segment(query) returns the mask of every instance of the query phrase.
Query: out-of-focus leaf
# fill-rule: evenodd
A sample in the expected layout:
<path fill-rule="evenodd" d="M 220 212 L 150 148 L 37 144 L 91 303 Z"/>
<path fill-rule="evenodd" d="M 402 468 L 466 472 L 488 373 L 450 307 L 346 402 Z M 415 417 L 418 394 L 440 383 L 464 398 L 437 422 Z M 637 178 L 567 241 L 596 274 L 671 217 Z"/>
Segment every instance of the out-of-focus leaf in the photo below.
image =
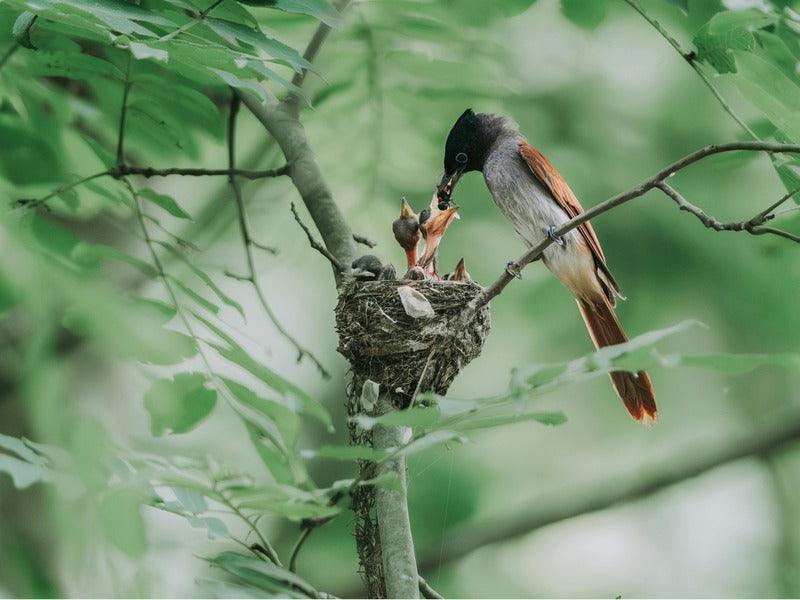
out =
<path fill-rule="evenodd" d="M 238 491 L 233 495 L 233 499 L 239 507 L 262 512 L 267 512 L 284 517 L 293 521 L 301 521 L 305 519 L 320 519 L 335 516 L 342 510 L 338 507 L 329 505 L 324 497 L 319 498 L 306 491 L 288 485 L 264 486 L 253 489 L 246 489 Z"/>
<path fill-rule="evenodd" d="M 37 18 L 37 15 L 29 11 L 25 11 L 18 16 L 13 25 L 12 30 L 12 37 L 23 47 L 35 50 L 36 48 L 32 42 L 30 36 L 31 29 Z"/>
<path fill-rule="evenodd" d="M 689 0 L 665 0 L 669 3 L 679 8 L 684 14 L 688 14 L 689 10 Z"/>
<path fill-rule="evenodd" d="M 365 415 L 356 415 L 352 420 L 365 430 L 370 430 L 377 424 L 389 426 L 429 427 L 438 421 L 440 414 L 437 408 L 412 407 L 404 410 L 394 410 L 378 417 L 372 417 Z"/>
<path fill-rule="evenodd" d="M 557 426 L 566 423 L 567 419 L 566 415 L 562 411 L 551 412 L 536 411 L 529 412 L 494 415 L 484 415 L 480 414 L 462 419 L 451 425 L 451 429 L 462 431 L 489 428 L 529 421 L 535 421 L 544 425 Z"/>
<path fill-rule="evenodd" d="M 135 267 L 144 274 L 149 277 L 156 277 L 156 271 L 151 265 L 136 257 L 127 254 L 112 247 L 100 244 L 91 244 L 83 242 L 78 242 L 71 251 L 71 258 L 81 265 L 87 268 L 96 268 L 104 261 L 113 260 L 127 263 Z"/>
<path fill-rule="evenodd" d="M 528 10 L 537 0 L 507 0 L 498 6 L 505 17 L 511 17 L 519 15 Z"/>
<path fill-rule="evenodd" d="M 195 514 L 200 514 L 208 510 L 208 505 L 203 495 L 199 493 L 194 489 L 182 487 L 172 487 L 173 491 L 175 494 L 178 501 L 186 511 Z"/>
<path fill-rule="evenodd" d="M 329 431 L 333 431 L 333 424 L 327 410 L 317 401 L 300 388 L 287 380 L 261 362 L 254 359 L 229 335 L 216 325 L 201 315 L 195 314 L 198 319 L 216 335 L 222 339 L 226 345 L 212 344 L 216 351 L 223 357 L 254 375 L 270 388 L 281 394 L 291 408 L 296 411 L 316 418 L 326 426 Z"/>
<path fill-rule="evenodd" d="M 222 290 L 207 273 L 192 263 L 186 256 L 171 245 L 157 240 L 157 243 L 168 250 L 182 262 L 189 267 L 191 271 L 207 285 L 222 302 L 234 308 L 244 317 L 245 315 L 244 310 L 240 304 Z"/>
<path fill-rule="evenodd" d="M 57 182 L 62 175 L 61 160 L 50 143 L 46 140 L 17 120 L 0 115 L 0 138 L 6 142 L 0 145 L 0 174 L 13 184 L 21 185 Z"/>
<path fill-rule="evenodd" d="M 361 445 L 346 446 L 336 445 L 325 445 L 315 450 L 303 450 L 302 454 L 304 458 L 314 458 L 318 457 L 349 461 L 360 460 L 380 461 L 387 457 L 389 453 L 385 451 L 376 450 L 370 447 Z"/>
<path fill-rule="evenodd" d="M 318 597 L 318 592 L 307 582 L 292 572 L 262 560 L 230 551 L 226 551 L 215 557 L 207 560 L 213 565 L 220 567 L 246 584 L 267 592 L 271 594 L 284 595 L 290 597 Z"/>
<path fill-rule="evenodd" d="M 140 511 L 142 496 L 136 491 L 124 489 L 119 489 L 111 492 L 102 499 L 98 507 L 98 516 L 104 532 L 109 541 L 119 549 L 134 558 L 139 558 L 144 554 L 147 544 L 145 534 L 145 526 Z"/>
<path fill-rule="evenodd" d="M 779 69 L 762 58 L 752 53 L 744 52 L 734 52 L 738 66 L 738 75 L 732 79 L 742 95 L 765 115 L 777 127 L 783 131 L 792 139 L 800 139 L 800 87 Z"/>
<path fill-rule="evenodd" d="M 23 439 L 0 434 L 0 448 L 17 454 L 20 458 L 29 463 L 36 465 L 46 466 L 46 461 L 30 447 L 25 443 Z"/>
<path fill-rule="evenodd" d="M 561 9 L 564 16 L 576 25 L 584 29 L 591 30 L 599 26 L 605 18 L 606 8 L 606 0 L 561 0 Z"/>
<path fill-rule="evenodd" d="M 722 353 L 703 355 L 686 355 L 678 353 L 660 357 L 659 362 L 665 367 L 693 367 L 710 368 L 725 373 L 731 374 L 747 372 L 765 366 L 777 366 L 794 370 L 800 370 L 800 354 L 728 354 Z"/>
<path fill-rule="evenodd" d="M 254 599 L 260 599 L 264 597 L 264 592 L 256 588 L 244 585 L 202 578 L 196 580 L 197 584 L 204 590 L 208 592 L 211 597 L 222 599 L 228 599 L 233 600 L 241 598 Z"/>
<path fill-rule="evenodd" d="M 220 539 L 229 539 L 231 535 L 227 527 L 223 521 L 215 517 L 197 517 L 190 515 L 186 515 L 186 519 L 192 527 L 207 530 L 209 540 Z"/>
<path fill-rule="evenodd" d="M 264 418 L 275 426 L 276 432 L 280 434 L 281 438 L 287 447 L 294 447 L 299 431 L 299 424 L 297 416 L 285 403 L 262 397 L 238 382 L 225 378 L 224 382 L 238 401 Z M 256 421 L 258 425 L 264 421 Z"/>
<path fill-rule="evenodd" d="M 138 191 L 138 195 L 149 200 L 166 211 L 170 214 L 178 218 L 191 220 L 191 216 L 170 196 L 160 193 L 148 188 L 143 188 Z"/>
<path fill-rule="evenodd" d="M 6 473 L 10 476 L 15 487 L 19 489 L 23 489 L 41 481 L 46 480 L 47 474 L 47 469 L 39 464 L 33 464 L 6 454 L 0 454 L 0 473 Z"/>
<path fill-rule="evenodd" d="M 151 428 L 153 435 L 160 436 L 166 431 L 173 433 L 184 433 L 191 430 L 210 414 L 216 403 L 217 395 L 216 391 L 205 387 L 206 379 L 204 375 L 197 373 L 180 373 L 173 379 L 164 379 L 156 381 L 144 396 L 144 406 L 150 415 L 151 421 Z"/>
<path fill-rule="evenodd" d="M 44 5 L 56 8 L 56 11 L 47 11 L 47 17 L 57 19 L 57 10 L 64 7 L 68 7 L 84 14 L 88 17 L 97 19 L 104 23 L 110 30 L 119 32 L 126 35 L 135 34 L 145 37 L 158 37 L 154 31 L 141 25 L 143 23 L 167 27 L 176 25 L 170 19 L 135 5 L 119 0 L 45 0 Z"/>
<path fill-rule="evenodd" d="M 437 445 L 451 441 L 457 441 L 462 443 L 466 440 L 460 434 L 454 431 L 438 430 L 426 434 L 414 440 L 408 444 L 400 448 L 395 454 L 397 456 L 408 456 Z"/>
<path fill-rule="evenodd" d="M 170 278 L 179 289 L 190 298 L 205 309 L 215 315 L 217 315 L 220 311 L 220 307 L 199 294 L 189 286 L 187 286 L 181 281 L 176 278 L 170 276 Z"/>

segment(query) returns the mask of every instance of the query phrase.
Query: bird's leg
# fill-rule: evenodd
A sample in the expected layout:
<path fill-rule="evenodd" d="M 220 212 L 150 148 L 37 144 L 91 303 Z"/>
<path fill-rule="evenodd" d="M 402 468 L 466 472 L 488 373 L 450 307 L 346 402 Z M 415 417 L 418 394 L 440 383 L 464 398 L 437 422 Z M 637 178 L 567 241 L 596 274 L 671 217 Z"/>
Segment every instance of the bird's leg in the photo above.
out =
<path fill-rule="evenodd" d="M 513 261 L 507 261 L 505 268 L 505 272 L 511 276 L 517 279 L 521 280 L 522 276 L 519 268 L 517 264 Z"/>
<path fill-rule="evenodd" d="M 562 237 L 556 235 L 556 227 L 551 225 L 547 230 L 547 236 L 563 248 L 566 244 L 566 240 Z"/>

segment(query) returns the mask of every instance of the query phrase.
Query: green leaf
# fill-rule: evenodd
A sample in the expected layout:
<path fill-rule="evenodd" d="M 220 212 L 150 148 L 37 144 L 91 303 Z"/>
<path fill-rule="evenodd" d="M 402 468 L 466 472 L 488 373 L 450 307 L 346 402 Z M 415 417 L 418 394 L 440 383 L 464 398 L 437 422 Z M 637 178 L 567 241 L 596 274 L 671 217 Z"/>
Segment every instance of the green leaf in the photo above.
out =
<path fill-rule="evenodd" d="M 521 14 L 528 10 L 537 0 L 505 0 L 504 2 L 500 3 L 498 7 L 502 12 L 505 17 L 513 17 Z"/>
<path fill-rule="evenodd" d="M 361 445 L 352 445 L 348 446 L 336 445 L 325 445 L 315 450 L 302 450 L 301 455 L 305 458 L 314 458 L 319 457 L 347 461 L 361 460 L 380 461 L 386 458 L 390 454 L 386 451 L 376 450 L 370 447 Z"/>
<path fill-rule="evenodd" d="M 253 93 L 259 98 L 262 103 L 268 103 L 268 97 L 264 88 L 256 80 L 243 80 L 233 73 L 221 69 L 213 68 L 208 69 L 214 73 L 223 81 L 228 85 L 239 90 L 249 91 Z"/>
<path fill-rule="evenodd" d="M 207 591 L 210 597 L 235 600 L 240 598 L 253 599 L 261 599 L 264 595 L 263 591 L 246 585 L 207 579 L 197 579 L 196 582 L 203 590 Z"/>
<path fill-rule="evenodd" d="M 262 420 L 253 421 L 260 426 L 264 426 L 264 421 L 274 425 L 275 429 L 287 447 L 292 448 L 297 440 L 300 425 L 296 414 L 288 407 L 286 403 L 265 398 L 257 394 L 245 386 L 225 377 L 225 384 L 239 402 L 261 416 Z"/>
<path fill-rule="evenodd" d="M 170 214 L 178 218 L 191 220 L 192 217 L 184 210 L 183 210 L 173 198 L 167 195 L 159 193 L 149 188 L 143 188 L 138 191 L 138 195 L 149 200 Z"/>
<path fill-rule="evenodd" d="M 173 491 L 175 494 L 178 501 L 181 505 L 183 509 L 192 514 L 200 514 L 208 510 L 208 505 L 203 495 L 191 488 L 179 487 L 172 487 Z"/>
<path fill-rule="evenodd" d="M 564 16 L 576 25 L 584 29 L 591 30 L 596 28 L 601 24 L 605 17 L 606 9 L 606 0 L 561 0 L 561 9 Z"/>
<path fill-rule="evenodd" d="M 142 43 L 130 41 L 129 48 L 134 57 L 139 60 L 151 59 L 160 62 L 167 63 L 169 55 L 167 51 L 162 49 L 152 47 Z"/>
<path fill-rule="evenodd" d="M 220 307 L 199 294 L 176 278 L 169 276 L 169 278 L 181 291 L 198 304 L 216 316 L 220 311 Z"/>
<path fill-rule="evenodd" d="M 15 487 L 19 489 L 24 489 L 38 482 L 47 480 L 47 469 L 39 464 L 33 464 L 5 454 L 0 454 L 0 473 L 6 473 L 10 476 Z"/>
<path fill-rule="evenodd" d="M 301 521 L 305 519 L 320 519 L 332 517 L 342 512 L 340 508 L 328 504 L 326 497 L 319 498 L 306 491 L 290 486 L 277 484 L 272 486 L 263 486 L 259 488 L 249 488 L 237 491 L 233 494 L 233 499 L 239 507 L 262 512 L 268 512 L 295 521 Z"/>
<path fill-rule="evenodd" d="M 477 415 L 473 417 L 468 417 L 460 420 L 455 424 L 451 425 L 452 429 L 461 431 L 490 428 L 512 424 L 527 421 L 535 421 L 544 425 L 557 426 L 566 423 L 567 419 L 566 415 L 560 411 L 549 412 L 537 411 L 520 413 L 516 411 L 510 414 L 490 415 Z"/>
<path fill-rule="evenodd" d="M 127 254 L 112 247 L 100 244 L 91 244 L 83 242 L 79 242 L 73 248 L 71 252 L 71 258 L 79 264 L 87 268 L 96 268 L 104 261 L 113 260 L 127 263 L 135 267 L 148 277 L 155 278 L 157 274 L 156 270 L 149 264 L 138 258 Z"/>
<path fill-rule="evenodd" d="M 394 455 L 397 456 L 406 456 L 414 454 L 434 446 L 451 441 L 457 441 L 461 443 L 467 441 L 460 434 L 454 431 L 440 430 L 436 430 L 415 439 L 408 444 L 400 448 Z"/>
<path fill-rule="evenodd" d="M 440 414 L 436 407 L 431 408 L 413 407 L 405 410 L 394 410 L 378 417 L 372 417 L 365 415 L 357 415 L 351 419 L 365 430 L 370 430 L 377 424 L 389 426 L 427 427 L 433 425 L 439 420 Z"/>
<path fill-rule="evenodd" d="M 207 560 L 213 565 L 220 567 L 247 585 L 280 596 L 297 597 L 298 593 L 305 597 L 315 598 L 319 596 L 318 592 L 307 582 L 292 572 L 254 557 L 242 555 L 231 551 L 226 551 L 215 557 Z"/>
<path fill-rule="evenodd" d="M 226 346 L 216 344 L 210 345 L 223 357 L 254 375 L 270 388 L 282 395 L 289 408 L 315 418 L 325 425 L 329 431 L 333 431 L 333 424 L 327 410 L 317 401 L 300 388 L 287 380 L 261 362 L 254 359 L 229 335 L 213 323 L 201 315 L 194 313 L 196 318 L 200 321 L 216 335 L 225 342 Z"/>
<path fill-rule="evenodd" d="M 254 48 L 261 50 L 274 59 L 287 62 L 295 71 L 311 68 L 311 64 L 305 59 L 296 50 L 281 42 L 264 34 L 260 29 L 224 20 L 212 18 L 207 18 L 204 23 L 219 36 L 230 43 L 247 49 Z"/>
<path fill-rule="evenodd" d="M 20 458 L 31 464 L 46 466 L 47 461 L 37 453 L 20 438 L 0 434 L 0 447 L 8 451 L 15 453 Z"/>
<path fill-rule="evenodd" d="M 137 491 L 122 489 L 113 491 L 103 498 L 98 507 L 98 516 L 104 532 L 109 541 L 115 546 L 133 558 L 139 558 L 144 555 L 147 545 L 143 520 L 140 511 L 142 497 Z"/>
<path fill-rule="evenodd" d="M 35 50 L 36 48 L 32 42 L 30 37 L 31 29 L 37 18 L 37 15 L 29 11 L 25 11 L 17 17 L 12 28 L 12 36 L 20 46 Z"/>
<path fill-rule="evenodd" d="M 750 9 L 741 11 L 725 11 L 715 14 L 698 32 L 693 41 L 697 49 L 697 59 L 708 63 L 720 73 L 733 73 L 737 71 L 734 50 L 752 50 L 757 43 L 753 31 L 774 23 L 774 18 L 756 9 Z"/>
<path fill-rule="evenodd" d="M 660 364 L 667 367 L 691 367 L 710 368 L 724 373 L 731 374 L 747 372 L 765 366 L 778 366 L 794 370 L 800 370 L 800 354 L 731 354 L 722 353 L 703 355 L 685 355 L 677 353 L 659 357 Z"/>
<path fill-rule="evenodd" d="M 338 28 L 341 23 L 341 14 L 326 0 L 264 0 L 263 5 L 275 8 L 286 12 L 304 14 L 314 17 L 333 28 Z"/>
<path fill-rule="evenodd" d="M 214 517 L 197 517 L 190 515 L 185 515 L 186 520 L 192 527 L 206 530 L 208 534 L 208 539 L 212 540 L 217 539 L 230 539 L 231 535 L 224 522 L 218 518 Z"/>
<path fill-rule="evenodd" d="M 158 37 L 157 33 L 141 25 L 141 23 L 163 26 L 175 26 L 174 22 L 163 16 L 122 0 L 38 0 L 44 7 L 56 7 L 56 11 L 46 11 L 46 17 L 58 20 L 58 10 L 66 8 L 72 9 L 91 18 L 97 19 L 106 25 L 110 30 L 129 35 L 135 34 L 145 37 Z"/>
<path fill-rule="evenodd" d="M 216 403 L 217 397 L 216 391 L 205 387 L 207 377 L 198 373 L 180 373 L 173 379 L 164 379 L 156 381 L 144 396 L 144 406 L 150 415 L 151 421 L 151 430 L 154 436 L 160 436 L 166 431 L 173 433 L 184 433 L 190 431 L 211 413 Z"/>
<path fill-rule="evenodd" d="M 223 292 L 222 290 L 207 273 L 193 264 L 186 256 L 171 245 L 161 241 L 154 242 L 170 251 L 173 255 L 190 268 L 191 271 L 206 284 L 223 303 L 234 308 L 244 317 L 245 315 L 244 310 L 241 305 L 232 298 Z"/>
<path fill-rule="evenodd" d="M 779 69 L 762 58 L 752 53 L 736 51 L 734 55 L 739 67 L 739 76 L 733 78 L 733 81 L 743 96 L 757 108 L 777 127 L 783 131 L 792 139 L 800 139 L 800 87 Z"/>
<path fill-rule="evenodd" d="M 689 10 L 689 0 L 665 0 L 669 3 L 679 8 L 684 14 L 688 14 Z"/>

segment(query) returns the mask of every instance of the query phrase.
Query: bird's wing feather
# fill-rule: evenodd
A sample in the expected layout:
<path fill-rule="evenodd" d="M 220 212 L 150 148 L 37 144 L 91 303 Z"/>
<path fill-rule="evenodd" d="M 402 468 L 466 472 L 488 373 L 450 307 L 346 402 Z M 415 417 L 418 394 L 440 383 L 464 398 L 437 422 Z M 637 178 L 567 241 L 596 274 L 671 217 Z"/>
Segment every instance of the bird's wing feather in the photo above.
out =
<path fill-rule="evenodd" d="M 523 140 L 519 145 L 520 155 L 527 164 L 531 172 L 536 178 L 550 193 L 553 199 L 571 219 L 582 213 L 584 209 L 569 186 L 551 162 L 539 151 Z M 619 294 L 620 290 L 618 285 L 606 264 L 604 254 L 598 238 L 590 222 L 581 223 L 577 228 L 591 250 L 598 267 L 609 281 L 614 292 Z"/>

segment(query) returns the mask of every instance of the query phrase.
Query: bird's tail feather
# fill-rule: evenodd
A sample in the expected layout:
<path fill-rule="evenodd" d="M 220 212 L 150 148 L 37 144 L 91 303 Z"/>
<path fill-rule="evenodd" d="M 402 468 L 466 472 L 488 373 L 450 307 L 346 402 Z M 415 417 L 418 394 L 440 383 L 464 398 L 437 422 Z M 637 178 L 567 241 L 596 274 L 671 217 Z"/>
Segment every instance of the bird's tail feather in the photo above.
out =
<path fill-rule="evenodd" d="M 624 371 L 617 371 L 610 374 L 613 386 L 630 414 L 635 420 L 650 423 L 655 422 L 657 415 L 655 393 L 648 374 L 642 370 L 635 374 Z M 627 338 L 623 330 L 614 310 L 605 296 L 598 292 L 586 298 L 577 299 L 578 306 L 590 335 L 597 348 L 626 342 Z"/>

